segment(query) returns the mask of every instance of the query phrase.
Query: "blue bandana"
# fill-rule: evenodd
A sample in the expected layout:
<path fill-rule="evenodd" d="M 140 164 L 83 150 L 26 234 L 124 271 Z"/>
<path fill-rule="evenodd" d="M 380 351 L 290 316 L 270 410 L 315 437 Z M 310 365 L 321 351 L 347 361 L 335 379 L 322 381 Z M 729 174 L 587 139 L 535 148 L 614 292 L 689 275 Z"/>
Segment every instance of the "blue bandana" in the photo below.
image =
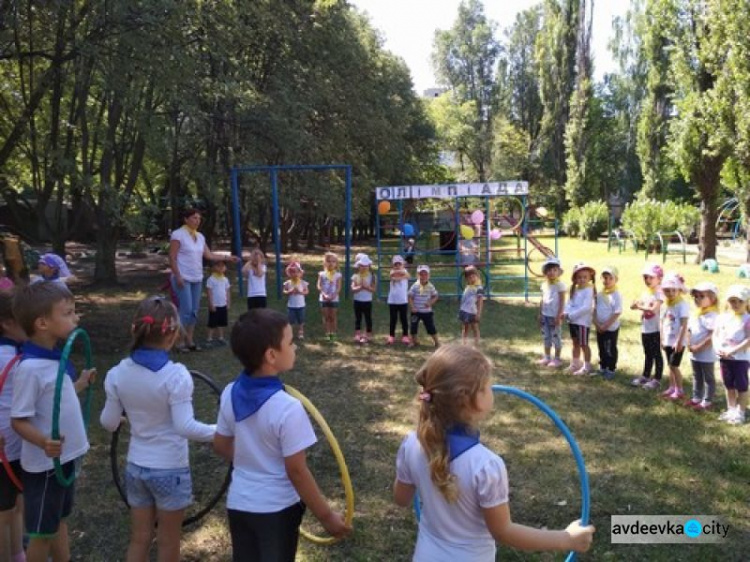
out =
<path fill-rule="evenodd" d="M 14 340 L 10 338 L 4 336 L 0 336 L 0 345 L 4 345 L 11 346 L 15 348 L 17 352 L 21 350 L 22 343 Z"/>
<path fill-rule="evenodd" d="M 269 399 L 278 392 L 283 390 L 283 385 L 278 377 L 253 377 L 243 371 L 235 381 L 231 391 L 232 406 L 236 422 L 242 421 L 257 412 L 265 403 Z"/>
<path fill-rule="evenodd" d="M 62 355 L 62 351 L 58 349 L 50 350 L 37 345 L 30 341 L 22 343 L 21 349 L 22 357 L 20 361 L 27 359 L 45 359 L 60 362 Z M 65 366 L 65 371 L 74 382 L 78 378 L 75 368 L 69 359 Z"/>
<path fill-rule="evenodd" d="M 447 442 L 450 462 L 454 460 L 462 454 L 479 443 L 479 431 L 475 430 L 463 425 L 456 425 L 447 430 Z"/>
<path fill-rule="evenodd" d="M 168 351 L 164 350 L 147 348 L 139 348 L 132 351 L 130 357 L 133 362 L 154 372 L 157 372 L 163 368 L 169 361 Z"/>

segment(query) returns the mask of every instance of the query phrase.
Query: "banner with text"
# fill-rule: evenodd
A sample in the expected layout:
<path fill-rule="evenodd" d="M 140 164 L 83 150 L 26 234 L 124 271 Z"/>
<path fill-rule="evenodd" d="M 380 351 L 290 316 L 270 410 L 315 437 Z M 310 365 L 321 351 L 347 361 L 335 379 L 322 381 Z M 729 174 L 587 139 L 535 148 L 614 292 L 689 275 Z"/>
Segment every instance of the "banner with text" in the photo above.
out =
<path fill-rule="evenodd" d="M 463 197 L 486 197 L 527 195 L 529 188 L 527 181 L 506 181 L 504 182 L 477 183 L 435 185 L 423 185 L 380 187 L 376 187 L 376 200 L 394 200 Z"/>

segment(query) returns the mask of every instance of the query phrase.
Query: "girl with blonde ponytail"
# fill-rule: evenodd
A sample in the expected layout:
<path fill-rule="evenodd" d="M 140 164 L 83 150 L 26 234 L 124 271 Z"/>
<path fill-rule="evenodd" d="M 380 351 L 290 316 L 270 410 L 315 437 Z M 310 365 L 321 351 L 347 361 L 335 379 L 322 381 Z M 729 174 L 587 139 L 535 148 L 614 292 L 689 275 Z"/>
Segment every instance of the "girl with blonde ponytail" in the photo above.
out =
<path fill-rule="evenodd" d="M 489 562 L 495 560 L 496 541 L 523 550 L 575 550 L 583 552 L 589 548 L 594 530 L 592 526 L 582 527 L 579 522 L 571 523 L 565 531 L 540 530 L 513 523 L 510 516 L 507 472 L 502 459 L 480 443 L 477 424 L 491 413 L 493 406 L 491 374 L 492 366 L 488 358 L 475 348 L 453 344 L 441 347 L 428 359 L 416 374 L 416 381 L 421 387 L 417 397 L 419 402 L 419 417 L 417 429 L 405 438 L 398 452 L 393 500 L 400 506 L 409 507 L 418 491 L 423 507 L 413 561 L 432 562 L 466 560 Z"/>

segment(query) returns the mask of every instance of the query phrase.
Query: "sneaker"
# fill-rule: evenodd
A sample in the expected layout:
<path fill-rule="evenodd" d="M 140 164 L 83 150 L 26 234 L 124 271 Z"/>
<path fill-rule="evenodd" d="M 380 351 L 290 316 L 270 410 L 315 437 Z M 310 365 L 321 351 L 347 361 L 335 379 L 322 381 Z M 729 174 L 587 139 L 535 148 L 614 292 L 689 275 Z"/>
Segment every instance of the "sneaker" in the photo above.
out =
<path fill-rule="evenodd" d="M 366 344 L 368 341 L 367 337 L 363 335 L 361 337 L 360 335 L 358 342 L 361 344 Z"/>
<path fill-rule="evenodd" d="M 674 387 L 670 386 L 668 389 L 660 393 L 660 397 L 665 398 L 669 398 L 676 390 Z"/>
<path fill-rule="evenodd" d="M 684 401 L 682 405 L 687 408 L 692 408 L 694 409 L 700 406 L 701 401 L 699 399 L 691 398 L 691 399 Z"/>
<path fill-rule="evenodd" d="M 610 381 L 614 379 L 616 375 L 615 371 L 606 369 L 608 370 L 604 370 L 603 376 L 605 380 Z"/>
<path fill-rule="evenodd" d="M 411 342 L 411 338 L 408 336 L 402 336 L 401 341 L 402 344 L 409 345 Z"/>
<path fill-rule="evenodd" d="M 649 379 L 645 377 L 641 376 L 635 378 L 631 380 L 631 386 L 637 387 L 646 385 L 649 381 Z"/>
<path fill-rule="evenodd" d="M 361 343 L 360 331 L 358 330 L 356 330 L 354 336 L 354 341 L 357 343 Z"/>
<path fill-rule="evenodd" d="M 583 368 L 583 365 L 579 362 L 574 361 L 569 364 L 569 365 L 566 370 L 566 371 L 570 373 L 575 374 L 581 369 Z"/>
<path fill-rule="evenodd" d="M 547 363 L 547 367 L 554 368 L 560 368 L 562 365 L 562 361 L 556 358 L 551 360 Z"/>
<path fill-rule="evenodd" d="M 591 377 L 598 376 L 604 376 L 604 374 L 606 370 L 602 369 L 597 370 L 591 369 L 586 374 Z"/>
<path fill-rule="evenodd" d="M 675 389 L 671 395 L 667 396 L 667 398 L 671 401 L 676 401 L 681 400 L 684 398 L 685 394 L 682 390 L 676 389 Z"/>
<path fill-rule="evenodd" d="M 551 359 L 547 357 L 543 357 L 536 361 L 536 363 L 537 365 L 542 366 L 548 366 L 551 361 Z"/>
<path fill-rule="evenodd" d="M 298 340 L 304 340 L 305 336 L 304 337 L 304 333 L 299 333 L 298 336 Z"/>
<path fill-rule="evenodd" d="M 726 420 L 728 424 L 733 425 L 740 425 L 744 424 L 746 420 L 745 413 L 735 410 L 733 416 L 727 420 Z"/>
<path fill-rule="evenodd" d="M 392 336 L 388 336 L 386 342 L 387 345 L 393 345 L 395 341 L 395 338 Z"/>
<path fill-rule="evenodd" d="M 652 380 L 647 380 L 647 382 L 642 385 L 642 388 L 650 390 L 659 390 L 661 385 L 660 381 L 655 379 L 650 379 Z"/>
<path fill-rule="evenodd" d="M 575 376 L 577 376 L 590 375 L 592 372 L 590 368 L 585 366 L 582 366 L 581 368 L 571 373 Z"/>
<path fill-rule="evenodd" d="M 712 409 L 712 403 L 709 401 L 704 400 L 699 403 L 693 406 L 694 410 L 699 411 L 706 411 Z"/>
<path fill-rule="evenodd" d="M 728 408 L 728 409 L 724 411 L 719 415 L 718 419 L 722 421 L 727 421 L 734 416 L 736 412 L 736 408 Z"/>

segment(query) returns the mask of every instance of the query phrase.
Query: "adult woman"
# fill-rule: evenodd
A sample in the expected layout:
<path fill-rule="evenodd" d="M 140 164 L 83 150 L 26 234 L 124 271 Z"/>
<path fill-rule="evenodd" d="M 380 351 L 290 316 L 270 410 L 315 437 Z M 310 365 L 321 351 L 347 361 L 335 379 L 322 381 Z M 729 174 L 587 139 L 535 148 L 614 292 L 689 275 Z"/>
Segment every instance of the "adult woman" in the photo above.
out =
<path fill-rule="evenodd" d="M 229 261 L 236 263 L 239 259 L 234 256 L 225 256 L 211 252 L 205 241 L 205 237 L 197 230 L 200 225 L 202 217 L 199 209 L 191 208 L 183 212 L 184 225 L 171 233 L 169 254 L 172 286 L 178 297 L 180 318 L 184 331 L 184 343 L 176 349 L 195 351 L 199 350 L 194 341 L 194 331 L 197 320 L 202 290 L 203 272 L 203 259 L 214 261 Z"/>

